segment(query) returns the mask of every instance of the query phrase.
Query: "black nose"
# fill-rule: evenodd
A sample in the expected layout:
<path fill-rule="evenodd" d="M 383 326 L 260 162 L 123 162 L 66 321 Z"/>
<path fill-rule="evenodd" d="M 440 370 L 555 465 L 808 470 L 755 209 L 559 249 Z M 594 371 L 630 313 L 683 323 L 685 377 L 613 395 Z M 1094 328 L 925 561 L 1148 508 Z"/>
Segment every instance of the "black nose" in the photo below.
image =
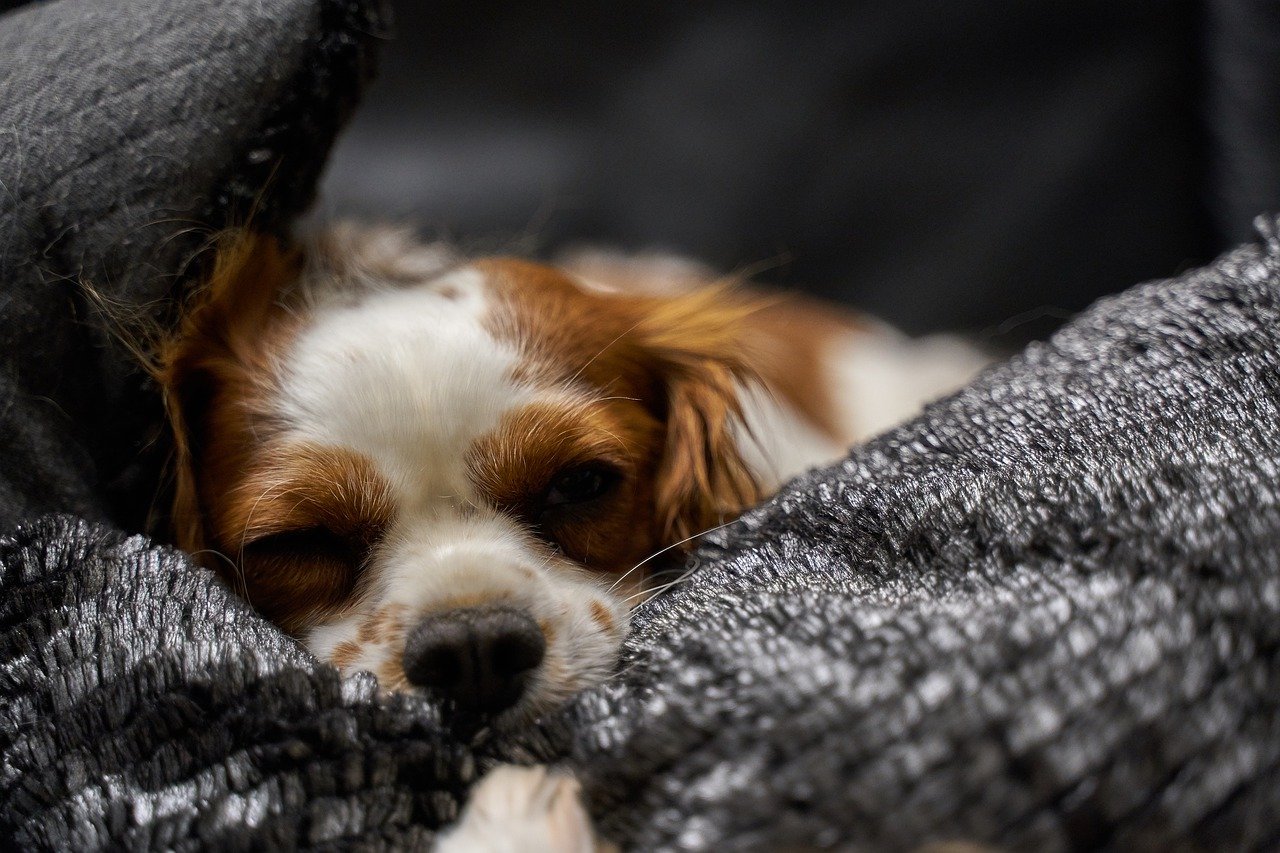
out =
<path fill-rule="evenodd" d="M 464 608 L 433 615 L 420 624 L 408 637 L 403 655 L 404 670 L 409 681 L 451 701 L 463 712 L 491 714 L 510 707 L 520 698 L 530 675 L 542 661 L 545 650 L 545 639 L 537 624 L 523 612 L 507 608 Z"/>

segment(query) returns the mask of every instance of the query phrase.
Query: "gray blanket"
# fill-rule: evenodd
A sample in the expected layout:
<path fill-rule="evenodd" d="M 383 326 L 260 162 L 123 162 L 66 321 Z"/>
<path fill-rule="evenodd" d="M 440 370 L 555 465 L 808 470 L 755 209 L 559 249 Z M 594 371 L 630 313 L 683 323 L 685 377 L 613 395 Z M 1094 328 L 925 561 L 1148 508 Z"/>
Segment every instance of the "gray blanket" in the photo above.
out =
<path fill-rule="evenodd" d="M 1115 297 L 912 423 L 858 450 L 841 466 L 803 478 L 700 551 L 690 580 L 639 611 L 620 674 L 532 733 L 464 745 L 449 738 L 432 707 L 412 697 L 380 697 L 368 676 L 342 681 L 252 614 L 181 554 L 64 517 L 22 528 L 3 547 L 3 827 L 26 847 L 308 844 L 336 841 L 416 842 L 454 815 L 467 784 L 492 760 L 566 760 L 581 776 L 606 835 L 640 849 L 774 849 L 787 844 L 900 850 L 935 839 L 985 840 L 1018 849 L 1273 849 L 1280 835 L 1280 245 L 1273 230 L 1266 245 L 1241 248 L 1211 268 Z"/>
<path fill-rule="evenodd" d="M 775 849 L 787 843 L 901 850 L 928 840 L 976 839 L 1015 849 L 1275 849 L 1280 843 L 1280 240 L 1272 222 L 1266 244 L 1239 249 L 1208 268 L 1103 301 L 1047 342 L 1031 348 L 916 420 L 854 452 L 843 465 L 802 478 L 701 552 L 699 571 L 684 585 L 638 614 L 623 676 L 583 699 L 560 731 L 607 829 L 643 848 Z"/>
<path fill-rule="evenodd" d="M 342 679 L 255 615 L 187 557 L 128 530 L 139 511 L 114 486 L 139 452 L 120 401 L 152 394 L 106 337 L 84 341 L 65 280 L 83 270 L 116 270 L 121 297 L 172 300 L 185 253 L 117 222 L 133 242 L 92 237 L 92 222 L 110 221 L 114 196 L 161 168 L 157 186 L 210 227 L 226 219 L 269 162 L 279 194 L 265 193 L 267 221 L 285 222 L 305 201 L 328 140 L 357 89 L 375 20 L 361 3 L 273 0 L 284 29 L 254 15 L 271 5 L 173 0 L 171 18 L 114 0 L 94 5 L 51 3 L 0 20 L 0 111 L 26 108 L 29 134 L 61 114 L 32 104 L 40 87 L 17 90 L 12 51 L 55 23 L 111 45 L 168 34 L 172 68 L 208 49 L 209 30 L 173 27 L 215 12 L 217 40 L 244 60 L 201 69 L 218 77 L 212 100 L 192 101 L 188 84 L 111 83 L 120 97 L 147 90 L 147 107 L 181 128 L 219 108 L 239 116 L 218 146 L 194 138 L 184 167 L 142 127 L 135 147 L 29 145 L 17 159 L 0 148 L 0 187 L 30 191 L 0 211 L 8 388 L 0 455 L 4 518 L 23 523 L 0 541 L 0 840 L 25 849 L 411 846 L 425 842 L 456 814 L 475 776 L 494 761 L 563 761 L 579 774 L 604 835 L 635 849 L 909 848 L 926 840 L 969 839 L 1024 849 L 1273 849 L 1280 844 L 1280 247 L 1275 221 L 1263 221 L 1263 239 L 1177 280 L 1144 285 L 1104 303 L 920 418 L 856 451 L 841 465 L 804 477 L 699 550 L 689 580 L 638 611 L 618 675 L 529 732 L 459 741 L 423 699 L 381 695 L 368 675 Z M 15 179 L 15 164 L 113 163 L 86 178 L 86 197 Z M 312 128 L 313 156 L 290 159 L 297 127 Z"/>

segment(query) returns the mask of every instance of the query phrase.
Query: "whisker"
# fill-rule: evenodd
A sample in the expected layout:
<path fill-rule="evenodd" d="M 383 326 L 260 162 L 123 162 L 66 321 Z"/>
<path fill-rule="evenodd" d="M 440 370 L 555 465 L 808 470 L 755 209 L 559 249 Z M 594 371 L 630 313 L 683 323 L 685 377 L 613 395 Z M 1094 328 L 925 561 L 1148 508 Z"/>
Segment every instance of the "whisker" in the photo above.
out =
<path fill-rule="evenodd" d="M 628 576 L 639 568 L 641 564 L 637 564 L 619 576 L 615 581 L 606 591 L 606 593 L 613 593 L 617 588 Z"/>
<path fill-rule="evenodd" d="M 697 538 L 717 531 L 734 523 L 739 519 L 735 518 L 714 527 L 704 530 L 664 547 L 645 558 L 621 575 L 607 591 L 611 593 L 633 572 L 652 560 L 671 550 Z"/>
<path fill-rule="evenodd" d="M 629 328 L 619 334 L 586 362 L 573 376 L 565 385 L 572 386 L 587 368 L 617 342 L 640 326 L 644 321 L 643 319 L 638 321 Z"/>
<path fill-rule="evenodd" d="M 188 555 L 194 558 L 204 554 L 210 554 L 226 562 L 232 568 L 233 576 L 239 578 L 240 584 L 241 592 L 247 604 L 252 608 L 253 606 L 248 594 L 247 580 L 241 567 L 227 555 L 215 549 L 210 548 L 190 552 Z"/>
<path fill-rule="evenodd" d="M 644 599 L 655 597 L 659 595 L 667 590 L 684 582 L 692 576 L 693 572 L 686 572 L 672 581 L 654 588 L 642 590 L 624 599 L 624 603 L 628 603 L 634 599 L 644 597 Z"/>

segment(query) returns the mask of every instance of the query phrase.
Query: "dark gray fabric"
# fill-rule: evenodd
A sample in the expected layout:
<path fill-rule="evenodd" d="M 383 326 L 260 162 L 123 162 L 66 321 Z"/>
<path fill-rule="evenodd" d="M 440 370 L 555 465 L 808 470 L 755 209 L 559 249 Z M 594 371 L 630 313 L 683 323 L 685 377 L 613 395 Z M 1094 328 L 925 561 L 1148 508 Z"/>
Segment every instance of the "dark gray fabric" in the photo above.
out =
<path fill-rule="evenodd" d="M 945 837 L 994 842 L 1016 849 L 1274 849 L 1280 838 L 1280 241 L 1273 230 L 1266 246 L 1248 246 L 1181 280 L 1153 283 L 1102 303 L 1059 333 L 836 466 L 801 479 L 698 552 L 699 570 L 680 588 L 638 610 L 620 674 L 535 731 L 465 749 L 439 732 L 435 711 L 412 697 L 379 697 L 365 676 L 343 683 L 238 605 L 218 584 L 174 553 L 65 518 L 30 526 L 0 544 L 0 684 L 0 830 L 26 848 L 105 845 L 234 847 L 421 841 L 455 813 L 465 783 L 489 761 L 566 759 L 579 774 L 606 835 L 635 849 L 779 849 L 790 845 L 890 851 Z"/>
<path fill-rule="evenodd" d="M 150 453 L 160 419 L 155 394 L 145 392 L 135 362 L 109 333 L 83 286 L 96 289 L 126 323 L 174 304 L 174 284 L 210 231 L 251 216 L 260 227 L 271 228 L 307 205 L 328 149 L 370 69 L 370 46 L 381 29 L 376 3 L 353 0 L 183 0 L 161 3 L 108 0 L 84 4 L 67 1 L 21 8 L 0 18 L 0 350 L 5 356 L 0 375 L 0 531 L 41 512 L 66 511 L 139 529 L 155 491 L 159 461 Z"/>
<path fill-rule="evenodd" d="M 928 840 L 975 839 L 1017 850 L 1275 849 L 1280 842 L 1280 240 L 1270 224 L 1268 245 L 1238 250 L 1207 269 L 1105 300 L 1044 344 L 1037 344 L 914 422 L 856 451 L 843 466 L 804 477 L 701 552 L 702 569 L 686 586 L 639 614 L 628 647 L 626 676 L 582 700 L 562 731 L 607 833 L 644 849 L 778 849 L 785 845 L 848 845 L 867 850 L 906 849 Z"/>
<path fill-rule="evenodd" d="M 436 712 L 414 696 L 379 697 L 371 675 L 341 682 L 333 668 L 316 667 L 305 652 L 251 612 L 220 583 L 176 552 L 64 516 L 45 519 L 0 544 L 0 623 L 3 761 L 0 765 L 0 839 L 5 849 L 240 849 L 364 841 L 404 848 L 423 844 L 440 818 L 449 818 L 475 772 L 471 756 L 443 735 Z"/>
<path fill-rule="evenodd" d="M 342 215 L 404 216 L 465 242 L 554 256 L 573 243 L 676 251 L 725 269 L 771 264 L 769 279 L 853 304 L 912 332 L 971 329 L 1010 351 L 1049 332 L 1102 295 L 1195 267 L 1248 238 L 1254 216 L 1280 206 L 1280 21 L 1275 0 L 924 0 L 812 2 L 789 0 L 632 0 L 623 4 L 578 0 L 392 0 L 404 26 L 384 54 L 382 77 L 336 150 L 323 193 L 329 209 Z M 1206 18 L 1224 16 L 1228 26 L 1210 28 Z"/>

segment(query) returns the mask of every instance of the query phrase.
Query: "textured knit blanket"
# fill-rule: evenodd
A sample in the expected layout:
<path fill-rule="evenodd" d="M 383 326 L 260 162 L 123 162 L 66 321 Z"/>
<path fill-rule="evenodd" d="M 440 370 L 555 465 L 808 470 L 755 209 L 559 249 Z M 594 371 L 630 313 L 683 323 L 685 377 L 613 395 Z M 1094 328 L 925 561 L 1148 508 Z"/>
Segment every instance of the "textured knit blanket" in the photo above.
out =
<path fill-rule="evenodd" d="M 640 849 L 774 849 L 783 844 L 900 849 L 931 839 L 977 839 L 1021 849 L 1273 848 L 1280 840 L 1280 247 L 1274 231 L 1265 246 L 1246 247 L 1183 279 L 1146 285 L 1099 305 L 1061 332 L 833 468 L 801 479 L 701 551 L 691 579 L 638 612 L 621 674 L 530 735 L 467 746 L 449 740 L 432 708 L 410 697 L 380 697 L 367 676 L 342 681 L 246 610 L 180 554 L 66 517 L 27 527 L 3 544 L 4 827 L 28 846 L 242 844 L 421 839 L 454 815 L 465 787 L 487 760 L 564 758 L 581 776 L 605 834 Z"/>
<path fill-rule="evenodd" d="M 188 557 L 128 530 L 136 513 L 107 485 L 107 463 L 134 457 L 106 438 L 137 412 L 112 408 L 125 392 L 146 399 L 106 340 L 79 338 L 93 325 L 65 314 L 65 277 L 137 258 L 138 249 L 90 239 L 89 212 L 108 222 L 120 206 L 22 179 L 0 148 L 0 179 L 24 201 L 0 210 L 7 366 L 0 422 L 24 426 L 23 441 L 0 434 L 0 504 L 19 527 L 0 538 L 0 844 L 28 849 L 417 846 L 455 817 L 473 780 L 495 761 L 560 761 L 577 772 L 603 835 L 629 848 L 706 850 L 824 848 L 894 850 L 934 840 L 982 841 L 1015 849 L 1276 849 L 1280 827 L 1280 231 L 1263 220 L 1261 238 L 1204 269 L 1111 298 L 914 421 L 854 451 L 843 464 L 805 476 L 698 550 L 687 581 L 637 610 L 618 675 L 528 731 L 459 741 L 425 700 L 381 693 L 367 674 L 342 679 L 254 614 Z M 219 13 L 167 19 L 148 3 L 143 21 L 91 17 L 133 8 L 124 0 L 78 7 L 101 38 L 170 37 L 171 68 L 186 69 L 183 39 L 251 53 L 194 81 L 176 70 L 157 93 L 194 160 L 136 156 L 149 134 L 76 162 L 101 167 L 92 186 L 149 175 L 161 190 L 180 178 L 205 188 L 199 221 L 215 224 L 234 206 L 219 191 L 275 162 L 281 221 L 305 201 L 317 164 L 272 158 L 290 149 L 288 127 L 310 126 L 321 155 L 358 76 L 372 20 L 361 3 L 175 1 L 163 8 Z M 14 87 L 13 50 L 72 6 L 52 2 L 0 22 L 0 83 Z M 237 120 L 229 137 L 203 138 L 189 91 L 213 86 L 212 104 Z M 53 122 L 67 110 L 11 97 L 0 98 L 0 125 L 15 128 L 14 108 Z M 137 237 L 172 282 L 182 258 Z M 20 161 L 44 176 L 50 148 L 27 146 Z M 106 92 L 118 100 L 148 90 L 135 81 Z M 288 10 L 299 13 L 289 28 L 267 26 Z M 40 245 L 77 250 L 39 256 Z"/>

